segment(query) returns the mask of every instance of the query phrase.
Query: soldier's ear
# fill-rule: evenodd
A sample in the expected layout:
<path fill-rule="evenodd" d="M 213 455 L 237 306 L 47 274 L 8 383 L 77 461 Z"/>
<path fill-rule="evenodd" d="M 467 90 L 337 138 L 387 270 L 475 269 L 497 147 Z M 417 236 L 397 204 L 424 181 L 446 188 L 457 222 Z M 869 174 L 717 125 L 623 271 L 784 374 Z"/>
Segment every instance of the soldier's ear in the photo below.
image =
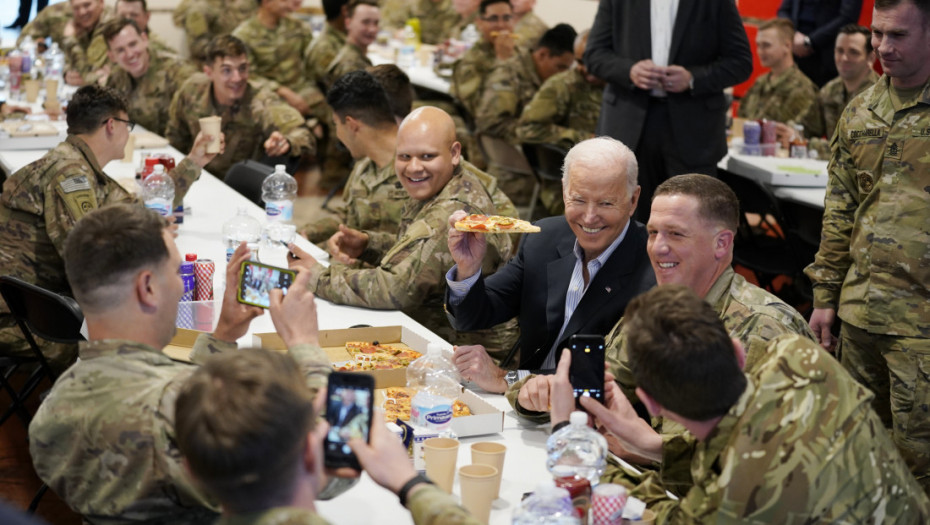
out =
<path fill-rule="evenodd" d="M 452 161 L 453 165 L 457 165 L 461 163 L 461 152 L 462 146 L 460 142 L 454 141 L 451 147 L 451 151 Z"/>
<path fill-rule="evenodd" d="M 724 229 L 716 234 L 715 239 L 715 244 L 714 249 L 717 259 L 720 260 L 731 256 L 733 248 L 734 234 L 732 230 Z"/>
<path fill-rule="evenodd" d="M 137 301 L 142 305 L 144 310 L 149 310 L 149 308 L 157 307 L 157 290 L 156 292 L 157 280 L 155 274 L 150 270 L 146 269 L 139 272 L 135 278 L 134 289 Z"/>

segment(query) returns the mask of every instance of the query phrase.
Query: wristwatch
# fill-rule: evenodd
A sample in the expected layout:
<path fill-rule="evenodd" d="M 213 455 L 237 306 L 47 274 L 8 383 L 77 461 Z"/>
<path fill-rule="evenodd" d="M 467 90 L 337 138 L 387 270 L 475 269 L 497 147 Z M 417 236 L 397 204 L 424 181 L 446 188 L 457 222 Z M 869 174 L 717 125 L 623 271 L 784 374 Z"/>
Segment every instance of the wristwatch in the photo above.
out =
<path fill-rule="evenodd" d="M 410 490 L 415 486 L 421 483 L 436 484 L 422 473 L 418 473 L 403 485 L 399 491 L 398 495 L 401 505 L 405 507 L 407 506 L 407 497 Z"/>
<path fill-rule="evenodd" d="M 511 386 L 519 380 L 519 375 L 517 370 L 511 370 L 505 374 L 504 378 L 509 388 Z"/>

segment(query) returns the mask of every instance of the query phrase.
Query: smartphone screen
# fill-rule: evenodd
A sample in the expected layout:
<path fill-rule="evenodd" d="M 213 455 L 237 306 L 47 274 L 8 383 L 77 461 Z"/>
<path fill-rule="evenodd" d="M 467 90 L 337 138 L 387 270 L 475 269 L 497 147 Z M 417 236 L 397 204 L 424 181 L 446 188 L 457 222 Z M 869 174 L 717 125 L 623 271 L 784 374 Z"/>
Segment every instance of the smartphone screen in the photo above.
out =
<path fill-rule="evenodd" d="M 569 340 L 569 346 L 572 356 L 570 371 L 570 379 L 576 400 L 576 406 L 581 410 L 581 406 L 578 400 L 582 396 L 588 396 L 594 398 L 603 403 L 604 399 L 604 379 L 605 341 L 603 336 L 575 334 Z"/>
<path fill-rule="evenodd" d="M 264 308 L 269 308 L 270 304 L 269 293 L 271 289 L 281 288 L 285 294 L 295 279 L 296 273 L 291 270 L 276 267 L 252 261 L 245 261 L 241 264 L 237 298 L 239 302 Z"/>
<path fill-rule="evenodd" d="M 325 466 L 330 467 L 348 466 L 360 470 L 362 469 L 347 443 L 351 439 L 357 437 L 369 442 L 373 400 L 374 379 L 371 375 L 360 373 L 346 373 L 334 372 L 328 377 L 326 417 L 330 427 L 325 440 L 324 446 Z"/>

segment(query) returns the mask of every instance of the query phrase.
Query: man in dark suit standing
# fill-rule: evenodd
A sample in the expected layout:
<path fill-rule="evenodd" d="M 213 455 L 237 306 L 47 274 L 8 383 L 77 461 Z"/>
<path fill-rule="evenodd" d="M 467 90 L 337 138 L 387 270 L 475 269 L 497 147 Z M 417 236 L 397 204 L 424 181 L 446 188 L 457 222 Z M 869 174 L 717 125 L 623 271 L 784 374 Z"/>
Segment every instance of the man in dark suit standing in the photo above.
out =
<path fill-rule="evenodd" d="M 858 21 L 862 5 L 862 0 L 783 0 L 777 13 L 777 17 L 791 20 L 795 28 L 792 50 L 796 63 L 803 73 L 821 87 L 837 75 L 833 54 L 835 41 L 841 27 Z"/>
<path fill-rule="evenodd" d="M 601 0 L 584 57 L 584 63 L 590 73 L 607 81 L 596 134 L 611 136 L 632 147 L 640 164 L 641 199 L 648 204 L 658 184 L 672 176 L 685 173 L 716 174 L 716 164 L 726 152 L 725 130 L 727 105 L 723 89 L 748 79 L 752 69 L 752 57 L 746 33 L 733 0 Z M 645 224 L 649 212 L 649 206 L 642 206 L 635 217 Z"/>
<path fill-rule="evenodd" d="M 551 217 L 538 222 L 542 232 L 527 235 L 518 253 L 504 268 L 485 278 L 479 273 L 486 244 L 485 235 L 451 230 L 447 241 L 456 264 L 447 274 L 446 307 L 454 328 L 461 330 L 487 328 L 518 315 L 521 334 L 519 369 L 506 372 L 495 364 L 481 346 L 457 347 L 453 360 L 463 377 L 492 392 L 502 392 L 534 370 L 554 370 L 558 352 L 573 334 L 605 334 L 622 315 L 626 305 L 632 298 L 655 285 L 655 277 L 645 250 L 647 235 L 643 225 L 631 220 L 640 192 L 637 182 L 637 161 L 631 150 L 615 139 L 600 137 L 581 142 L 571 149 L 565 159 L 563 178 L 564 217 Z M 465 215 L 458 210 L 450 218 L 450 226 Z"/>

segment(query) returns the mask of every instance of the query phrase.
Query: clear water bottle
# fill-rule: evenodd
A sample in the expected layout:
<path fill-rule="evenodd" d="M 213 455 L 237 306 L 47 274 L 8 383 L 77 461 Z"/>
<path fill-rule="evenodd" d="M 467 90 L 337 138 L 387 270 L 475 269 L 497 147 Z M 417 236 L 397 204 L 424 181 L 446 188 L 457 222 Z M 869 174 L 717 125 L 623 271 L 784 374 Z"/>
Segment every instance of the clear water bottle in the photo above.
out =
<path fill-rule="evenodd" d="M 163 165 L 159 164 L 154 167 L 153 172 L 142 182 L 142 194 L 145 207 L 154 210 L 162 216 L 167 217 L 173 213 L 173 203 L 175 196 L 175 189 L 174 182 L 166 172 Z"/>
<path fill-rule="evenodd" d="M 260 238 L 262 229 L 260 222 L 249 215 L 246 208 L 240 207 L 236 215 L 229 220 L 224 224 L 222 229 L 223 241 L 226 247 L 226 259 L 228 263 L 237 247 L 243 242 L 256 245 Z"/>
<path fill-rule="evenodd" d="M 297 194 L 297 182 L 291 175 L 286 172 L 283 164 L 275 165 L 275 171 L 266 178 L 262 185 L 262 198 L 265 203 L 266 214 L 269 221 L 291 221 L 293 217 L 293 204 Z"/>
<path fill-rule="evenodd" d="M 46 79 L 57 79 L 61 80 L 63 78 L 65 65 L 65 56 L 63 52 L 60 48 L 57 42 L 52 42 L 51 47 L 45 52 L 45 61 L 46 69 L 45 71 Z"/>
<path fill-rule="evenodd" d="M 566 489 L 556 487 L 552 482 L 547 480 L 539 484 L 533 493 L 522 501 L 514 511 L 512 524 L 517 525 L 581 525 L 581 520 L 575 515 L 569 493 Z"/>
<path fill-rule="evenodd" d="M 445 437 L 444 433 L 451 432 L 452 414 L 452 405 L 461 392 L 460 382 L 461 378 L 453 363 L 443 355 L 442 346 L 431 342 L 427 347 L 427 354 L 411 362 L 407 370 L 407 385 L 419 391 L 411 400 L 411 420 L 419 426 L 435 430 Z"/>
<path fill-rule="evenodd" d="M 31 36 L 27 35 L 20 44 L 19 49 L 21 50 L 23 58 L 21 69 L 23 74 L 30 74 L 36 59 L 36 45 Z"/>
<path fill-rule="evenodd" d="M 574 411 L 570 417 L 570 424 L 553 433 L 547 440 L 547 467 L 551 473 L 555 467 L 563 467 L 555 470 L 561 474 L 569 467 L 575 477 L 588 479 L 592 487 L 597 485 L 599 479 L 605 468 L 608 446 L 605 438 L 587 425 L 588 415 L 581 411 Z"/>
<path fill-rule="evenodd" d="M 466 44 L 467 48 L 471 48 L 474 44 L 478 42 L 480 38 L 480 35 L 476 28 L 474 24 L 468 24 L 468 26 L 462 31 L 460 39 Z"/>
<path fill-rule="evenodd" d="M 189 302 L 194 301 L 194 295 L 196 288 L 196 280 L 194 272 L 193 262 L 187 261 L 180 264 L 180 272 L 184 288 L 184 290 L 180 302 Z"/>

